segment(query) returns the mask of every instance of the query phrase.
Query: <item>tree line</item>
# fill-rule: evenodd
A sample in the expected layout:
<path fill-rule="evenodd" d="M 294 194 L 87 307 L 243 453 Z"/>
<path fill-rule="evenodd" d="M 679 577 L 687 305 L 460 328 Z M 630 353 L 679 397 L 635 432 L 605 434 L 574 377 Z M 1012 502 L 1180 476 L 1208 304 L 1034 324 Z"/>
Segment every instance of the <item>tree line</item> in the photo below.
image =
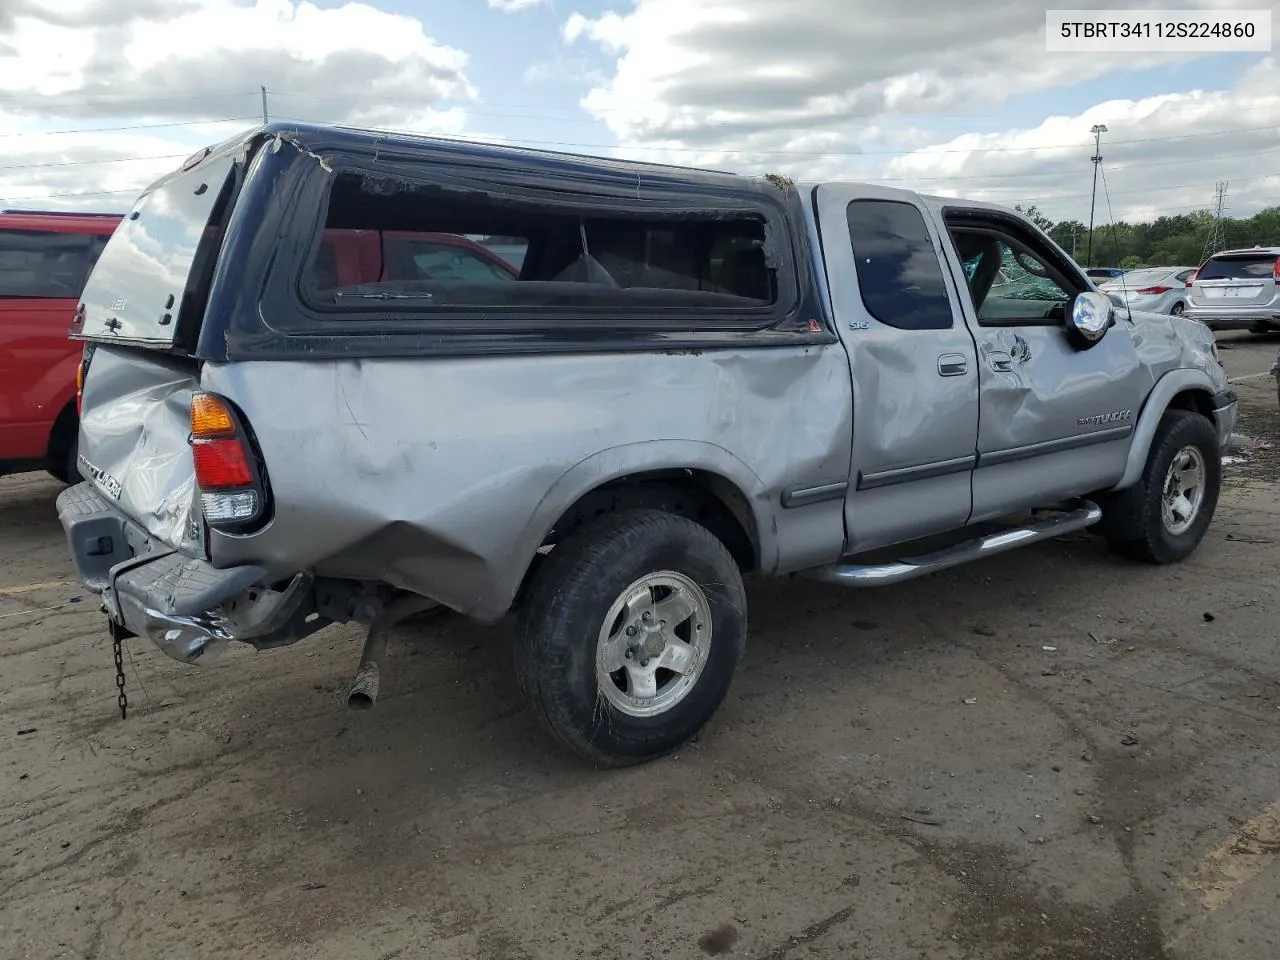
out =
<path fill-rule="evenodd" d="M 1051 238 L 1084 266 L 1116 266 L 1126 269 L 1148 266 L 1199 266 L 1213 225 L 1213 214 L 1208 210 L 1198 210 L 1192 213 L 1161 217 L 1145 223 L 1094 224 L 1091 263 L 1086 263 L 1089 246 L 1089 230 L 1087 225 L 1074 220 L 1054 222 L 1040 212 L 1035 205 L 1024 208 L 1019 204 L 1018 209 L 1049 234 Z M 1259 246 L 1280 246 L 1280 206 L 1271 206 L 1248 218 L 1223 217 L 1220 226 L 1226 243 L 1219 249 Z"/>

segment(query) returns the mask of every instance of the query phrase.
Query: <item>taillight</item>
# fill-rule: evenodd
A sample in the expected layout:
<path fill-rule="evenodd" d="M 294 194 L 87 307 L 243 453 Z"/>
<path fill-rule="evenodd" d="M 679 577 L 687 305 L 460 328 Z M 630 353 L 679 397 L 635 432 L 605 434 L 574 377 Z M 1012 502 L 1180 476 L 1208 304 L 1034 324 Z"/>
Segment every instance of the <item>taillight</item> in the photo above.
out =
<path fill-rule="evenodd" d="M 190 408 L 191 443 L 197 485 L 200 491 L 202 511 L 208 524 L 214 527 L 243 527 L 262 517 L 265 508 L 266 488 L 259 463 L 244 424 L 229 402 L 215 394 L 199 392 L 192 396 Z"/>
<path fill-rule="evenodd" d="M 1157 295 L 1165 293 L 1172 289 L 1172 288 L 1168 286 L 1159 285 L 1136 290 L 1136 293 L 1143 295 Z"/>
<path fill-rule="evenodd" d="M 1273 267 L 1273 278 L 1277 284 L 1280 284 L 1280 257 L 1278 257 L 1274 266 Z"/>
<path fill-rule="evenodd" d="M 1203 267 L 1196 270 L 1187 281 L 1185 285 L 1187 289 L 1191 288 L 1198 277 Z"/>

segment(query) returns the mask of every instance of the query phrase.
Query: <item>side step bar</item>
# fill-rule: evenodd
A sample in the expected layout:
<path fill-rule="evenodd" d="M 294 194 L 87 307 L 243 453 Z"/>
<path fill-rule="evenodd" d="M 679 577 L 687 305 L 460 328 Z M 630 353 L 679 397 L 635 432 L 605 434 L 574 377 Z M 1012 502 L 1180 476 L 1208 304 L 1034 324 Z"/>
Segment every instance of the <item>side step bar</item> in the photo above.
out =
<path fill-rule="evenodd" d="M 881 586 L 897 583 L 997 554 L 1022 546 L 1081 530 L 1101 520 L 1102 511 L 1095 503 L 1079 499 L 1052 518 L 970 540 L 930 554 L 881 564 L 864 565 L 850 562 L 841 562 L 804 571 L 801 575 L 824 582 L 853 587 Z"/>

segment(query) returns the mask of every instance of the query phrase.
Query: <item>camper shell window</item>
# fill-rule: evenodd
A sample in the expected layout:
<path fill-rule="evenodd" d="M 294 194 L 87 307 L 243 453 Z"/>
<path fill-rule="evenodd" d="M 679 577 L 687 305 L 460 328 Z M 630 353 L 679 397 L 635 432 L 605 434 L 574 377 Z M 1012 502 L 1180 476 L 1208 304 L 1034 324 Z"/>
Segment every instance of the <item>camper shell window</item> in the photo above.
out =
<path fill-rule="evenodd" d="M 300 282 L 301 297 L 323 319 L 342 322 L 374 310 L 382 318 L 426 319 L 484 314 L 485 318 L 602 315 L 616 321 L 647 318 L 662 321 L 692 315 L 760 328 L 795 306 L 780 295 L 778 255 L 767 241 L 771 211 L 726 202 L 723 208 L 690 204 L 600 202 L 566 193 L 561 201 L 511 188 L 506 194 L 357 173 L 340 173 L 332 180 L 323 227 L 312 244 Z"/>

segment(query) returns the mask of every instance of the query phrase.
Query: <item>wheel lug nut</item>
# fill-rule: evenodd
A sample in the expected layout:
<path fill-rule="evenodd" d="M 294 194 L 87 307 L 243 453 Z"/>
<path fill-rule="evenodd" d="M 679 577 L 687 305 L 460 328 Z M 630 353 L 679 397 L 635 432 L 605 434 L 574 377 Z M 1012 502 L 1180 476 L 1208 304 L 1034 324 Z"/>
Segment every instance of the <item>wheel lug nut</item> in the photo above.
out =
<path fill-rule="evenodd" d="M 628 637 L 634 637 L 636 633 L 636 626 L 628 626 L 625 632 Z"/>

